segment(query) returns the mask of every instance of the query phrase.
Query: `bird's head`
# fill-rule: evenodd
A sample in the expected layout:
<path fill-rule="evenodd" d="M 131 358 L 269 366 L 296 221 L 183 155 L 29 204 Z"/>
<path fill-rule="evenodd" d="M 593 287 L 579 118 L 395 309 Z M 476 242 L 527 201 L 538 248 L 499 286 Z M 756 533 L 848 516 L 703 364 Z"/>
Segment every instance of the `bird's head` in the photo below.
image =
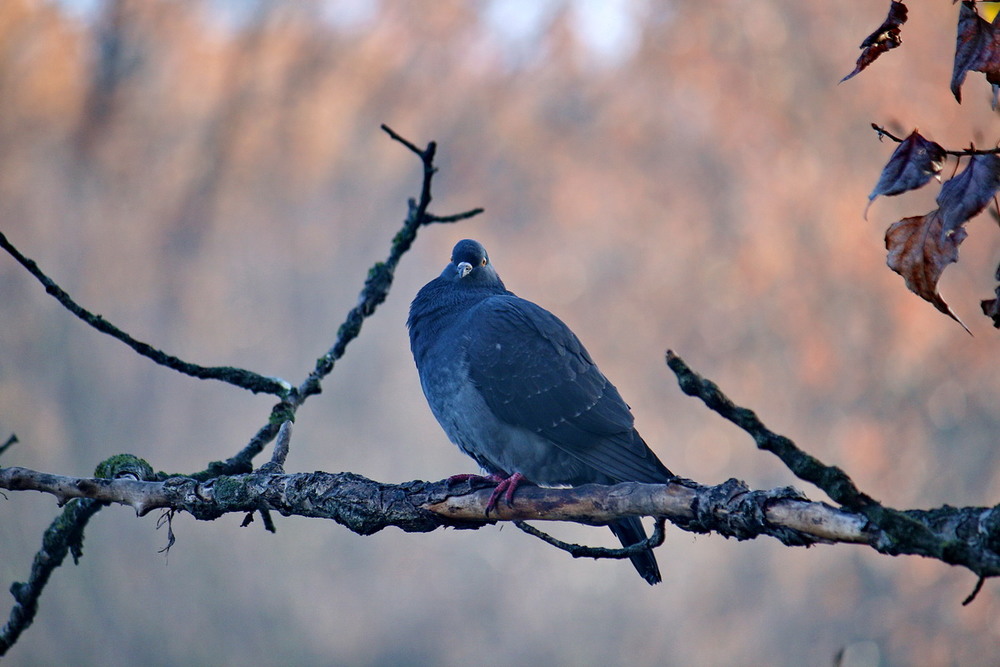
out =
<path fill-rule="evenodd" d="M 466 239 L 457 243 L 452 252 L 451 261 L 442 272 L 441 278 L 463 285 L 494 286 L 504 289 L 503 284 L 490 261 L 485 247 L 476 240 Z"/>

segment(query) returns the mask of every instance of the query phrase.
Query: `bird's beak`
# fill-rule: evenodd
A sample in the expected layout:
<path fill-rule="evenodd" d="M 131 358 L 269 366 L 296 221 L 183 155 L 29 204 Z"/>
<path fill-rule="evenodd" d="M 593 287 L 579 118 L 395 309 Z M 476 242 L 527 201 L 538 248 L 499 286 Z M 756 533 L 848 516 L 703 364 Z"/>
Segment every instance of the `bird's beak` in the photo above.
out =
<path fill-rule="evenodd" d="M 473 269 L 472 265 L 468 262 L 460 262 L 457 266 L 457 272 L 460 279 L 468 275 Z"/>

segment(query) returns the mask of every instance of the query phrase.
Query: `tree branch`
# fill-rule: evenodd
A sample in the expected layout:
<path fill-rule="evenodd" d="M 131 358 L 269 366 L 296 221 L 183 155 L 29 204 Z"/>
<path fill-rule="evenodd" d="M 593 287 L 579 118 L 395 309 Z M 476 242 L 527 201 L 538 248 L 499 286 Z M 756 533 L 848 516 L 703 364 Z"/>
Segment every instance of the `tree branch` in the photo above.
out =
<path fill-rule="evenodd" d="M 387 297 L 393 281 L 395 271 L 402 257 L 410 248 L 422 226 L 439 222 L 450 222 L 470 218 L 483 212 L 482 207 L 449 216 L 437 216 L 427 211 L 432 200 L 431 185 L 437 169 L 434 165 L 437 144 L 431 141 L 423 151 L 387 126 L 382 124 L 382 129 L 394 140 L 400 143 L 420 158 L 423 170 L 419 200 L 409 199 L 408 213 L 401 227 L 393 238 L 386 261 L 377 262 L 369 269 L 357 302 L 338 329 L 337 338 L 327 353 L 318 359 L 312 372 L 285 400 L 274 406 L 268 423 L 260 428 L 243 449 L 225 461 L 213 462 L 204 470 L 191 476 L 202 481 L 218 476 L 248 473 L 252 468 L 252 461 L 276 435 L 281 424 L 286 421 L 294 421 L 295 412 L 309 397 L 322 391 L 321 381 L 333 370 L 335 364 L 344 354 L 348 345 L 359 335 L 364 322 Z"/>
<path fill-rule="evenodd" d="M 75 563 L 79 562 L 82 552 L 84 529 L 91 518 L 106 505 L 95 499 L 79 497 L 65 503 L 65 508 L 44 533 L 41 548 L 34 557 L 28 580 L 24 582 L 14 582 L 9 589 L 15 601 L 7 622 L 0 631 L 0 656 L 4 655 L 10 647 L 14 645 L 22 632 L 31 625 L 38 608 L 38 600 L 53 571 L 63 563 L 67 554 L 71 554 Z M 131 455 L 123 454 L 111 457 L 98 465 L 95 474 L 113 479 L 126 480 L 153 479 L 152 468 L 143 460 Z"/>
<path fill-rule="evenodd" d="M 1000 154 L 1000 147 L 990 149 L 977 149 L 971 148 L 963 150 L 951 150 L 945 149 L 944 152 L 949 155 L 957 157 L 966 157 L 978 155 L 991 155 Z M 877 134 L 880 141 L 884 136 L 897 143 L 902 143 L 905 139 L 896 136 L 882 126 L 875 123 L 871 123 L 871 127 Z"/>
<path fill-rule="evenodd" d="M 342 357 L 347 346 L 360 332 L 362 323 L 385 299 L 391 286 L 395 270 L 403 254 L 409 250 L 420 227 L 437 222 L 452 222 L 470 218 L 483 212 L 482 207 L 449 216 L 436 216 L 427 211 L 432 200 L 431 185 L 437 169 L 434 165 L 437 143 L 431 142 L 422 150 L 398 134 L 384 123 L 381 128 L 394 140 L 402 144 L 420 158 L 423 168 L 423 178 L 419 200 L 410 199 L 408 203 L 408 214 L 401 229 L 394 237 L 388 258 L 383 262 L 379 262 L 371 267 L 356 306 L 350 312 L 338 331 L 338 338 L 328 352 L 317 361 L 315 369 L 297 391 L 302 401 L 309 395 L 321 392 L 320 382 L 332 369 L 336 361 Z"/>
<path fill-rule="evenodd" d="M 184 511 L 201 520 L 212 520 L 233 512 L 278 511 L 281 515 L 332 519 L 356 533 L 367 536 L 392 525 L 407 532 L 428 532 L 441 527 L 477 528 L 500 521 L 569 521 L 597 526 L 628 516 L 661 516 L 688 532 L 713 533 L 741 540 L 770 536 L 789 546 L 809 546 L 819 543 L 865 544 L 887 555 L 921 555 L 964 566 L 983 577 L 1000 576 L 1000 508 L 975 507 L 910 510 L 900 513 L 963 558 L 947 559 L 925 549 L 921 541 L 907 542 L 870 521 L 866 516 L 808 500 L 792 487 L 753 491 L 735 478 L 717 486 L 705 486 L 686 479 L 663 485 L 625 483 L 612 486 L 589 485 L 562 490 L 528 486 L 520 487 L 511 506 L 501 503 L 486 516 L 491 487 L 475 480 L 458 483 L 414 481 L 402 484 L 383 484 L 352 473 L 308 473 L 282 474 L 260 471 L 201 482 L 184 476 L 156 482 L 67 477 L 13 467 L 0 469 L 0 488 L 13 491 L 32 490 L 53 494 L 61 503 L 77 497 L 130 506 L 141 516 L 155 509 Z M 588 550 L 587 557 L 622 557 Z"/>
<path fill-rule="evenodd" d="M 10 448 L 14 445 L 18 443 L 18 439 L 16 435 L 12 433 L 4 443 L 0 447 L 0 455 L 2 455 Z"/>
<path fill-rule="evenodd" d="M 158 364 L 198 379 L 216 379 L 249 390 L 254 393 L 266 393 L 282 396 L 286 395 L 291 388 L 286 381 L 265 376 L 243 369 L 227 366 L 207 367 L 185 361 L 134 338 L 99 315 L 93 313 L 76 303 L 71 296 L 41 270 L 35 261 L 25 256 L 0 231 L 0 248 L 4 249 L 32 274 L 59 303 L 76 316 L 97 330 L 113 337 L 126 344 L 139 354 L 150 359 Z"/>
<path fill-rule="evenodd" d="M 665 527 L 666 519 L 662 517 L 657 517 L 653 533 L 650 537 L 624 548 L 612 548 L 594 547 L 564 542 L 533 527 L 522 521 L 513 521 L 514 525 L 524 532 L 540 539 L 548 544 L 566 552 L 575 558 L 587 557 L 597 559 L 625 559 L 649 549 L 653 549 L 662 545 L 665 538 Z"/>
<path fill-rule="evenodd" d="M 913 554 L 934 558 L 950 564 L 965 566 L 980 576 L 997 576 L 1000 550 L 1000 517 L 994 508 L 966 508 L 962 511 L 947 507 L 927 512 L 912 510 L 902 511 L 884 506 L 859 490 L 847 474 L 838 467 L 827 465 L 800 449 L 789 439 L 767 429 L 752 410 L 736 406 L 715 384 L 693 372 L 682 359 L 669 350 L 666 354 L 667 363 L 676 376 L 683 392 L 699 398 L 711 409 L 749 433 L 757 443 L 758 448 L 774 453 L 796 476 L 817 486 L 835 501 L 851 511 L 864 516 L 880 529 L 879 539 L 871 546 L 888 555 Z M 986 532 L 994 536 L 984 540 L 968 539 L 963 530 Z"/>
<path fill-rule="evenodd" d="M 402 226 L 393 239 L 388 258 L 383 262 L 376 262 L 369 270 L 356 306 L 352 308 L 338 330 L 337 338 L 328 352 L 317 360 L 315 368 L 297 389 L 287 382 L 235 367 L 206 367 L 188 362 L 137 340 L 102 317 L 93 313 L 76 303 L 69 294 L 43 272 L 35 261 L 25 256 L 0 231 L 0 245 L 41 282 L 47 291 L 72 313 L 98 330 L 123 342 L 135 351 L 159 364 L 195 378 L 220 380 L 257 393 L 269 393 L 282 397 L 282 401 L 273 407 L 269 423 L 261 427 L 242 450 L 225 461 L 212 462 L 205 470 L 194 474 L 200 479 L 207 479 L 220 474 L 235 474 L 247 472 L 252 468 L 251 462 L 275 436 L 281 423 L 293 419 L 297 408 L 311 395 L 321 393 L 321 380 L 332 371 L 335 362 L 343 356 L 349 343 L 359 335 L 363 323 L 387 297 L 399 261 L 412 244 L 420 227 L 429 224 L 454 222 L 470 218 L 483 212 L 482 207 L 451 215 L 439 216 L 427 211 L 432 200 L 431 188 L 435 167 L 436 143 L 431 141 L 423 151 L 387 126 L 381 128 L 394 140 L 402 144 L 420 158 L 424 170 L 419 200 L 409 199 L 408 214 Z"/>
<path fill-rule="evenodd" d="M 858 490 L 850 478 L 839 468 L 825 465 L 815 458 L 799 449 L 791 440 L 768 429 L 752 410 L 735 405 L 719 388 L 715 383 L 700 376 L 672 351 L 668 350 L 666 354 L 667 365 L 676 375 L 681 389 L 684 393 L 701 399 L 709 408 L 751 435 L 760 449 L 773 453 L 798 477 L 817 486 L 838 503 L 854 510 L 872 504 L 873 500 Z"/>
<path fill-rule="evenodd" d="M 71 554 L 76 564 L 82 554 L 83 531 L 90 518 L 104 506 L 100 502 L 84 499 L 70 501 L 43 534 L 42 547 L 34 556 L 28 581 L 11 583 L 10 591 L 15 600 L 7 622 L 0 631 L 0 656 L 4 655 L 17 641 L 23 631 L 31 625 L 38 609 L 38 600 L 53 571 L 63 563 L 67 554 Z"/>
<path fill-rule="evenodd" d="M 387 261 L 375 263 L 369 270 L 357 303 L 338 330 L 337 338 L 330 350 L 317 361 L 315 368 L 299 387 L 293 387 L 283 380 L 261 376 L 246 370 L 227 367 L 202 367 L 169 355 L 133 338 L 103 318 L 81 307 L 31 260 L 22 254 L 0 232 L 0 245 L 38 279 L 63 306 L 95 328 L 116 338 L 157 363 L 197 378 L 222 380 L 255 392 L 266 392 L 280 396 L 282 401 L 273 406 L 269 419 L 240 451 L 228 459 L 209 463 L 206 469 L 186 477 L 185 489 L 191 484 L 225 487 L 225 476 L 250 473 L 254 459 L 279 432 L 279 427 L 294 420 L 297 409 L 308 397 L 321 392 L 321 380 L 332 371 L 335 362 L 343 356 L 347 346 L 360 332 L 362 324 L 387 297 L 398 262 L 412 244 L 420 227 L 427 224 L 453 222 L 473 217 L 483 211 L 479 208 L 448 216 L 429 214 L 436 145 L 432 142 L 423 151 L 383 124 L 382 129 L 417 155 L 422 161 L 423 177 L 419 201 L 409 200 L 407 217 L 393 240 Z M 74 540 L 81 540 L 86 522 L 104 505 L 90 501 L 74 502 L 51 526 L 42 549 L 37 553 L 29 584 L 16 584 L 13 590 L 17 603 L 11 612 L 11 620 L 0 634 L 0 656 L 32 621 L 39 597 L 52 571 L 62 563 L 68 548 L 76 559 L 81 554 Z M 63 499 L 87 496 L 82 490 L 87 489 L 99 497 L 106 480 L 89 483 L 81 481 L 74 491 L 62 493 Z M 286 437 L 266 467 L 279 473 L 290 444 Z M 267 506 L 260 504 L 247 509 L 249 523 L 254 511 L 260 511 L 266 528 L 274 532 Z M 49 547 L 51 530 L 58 537 L 59 548 L 54 551 Z M 17 441 L 13 435 L 0 449 L 1 453 Z M 45 476 L 50 484 L 69 478 Z M 160 481 L 172 477 L 160 472 Z M 164 481 L 165 489 L 177 492 Z M 129 484 L 125 479 L 116 484 Z"/>

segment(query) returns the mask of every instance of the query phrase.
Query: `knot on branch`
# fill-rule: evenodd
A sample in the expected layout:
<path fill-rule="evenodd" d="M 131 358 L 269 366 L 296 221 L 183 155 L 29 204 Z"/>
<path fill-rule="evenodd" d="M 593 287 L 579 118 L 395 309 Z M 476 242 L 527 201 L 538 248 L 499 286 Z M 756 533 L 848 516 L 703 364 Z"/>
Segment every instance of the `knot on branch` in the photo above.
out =
<path fill-rule="evenodd" d="M 815 538 L 808 537 L 798 531 L 768 522 L 766 512 L 768 506 L 777 501 L 806 499 L 802 493 L 793 487 L 783 487 L 775 489 L 751 491 L 745 482 L 732 478 L 719 485 L 710 487 L 699 487 L 697 496 L 692 503 L 693 518 L 684 522 L 683 527 L 688 530 L 706 533 L 714 531 L 726 537 L 732 537 L 742 541 L 752 539 L 764 534 L 775 537 L 788 546 L 807 546 L 816 542 Z"/>
<path fill-rule="evenodd" d="M 992 553 L 1000 555 L 1000 512 L 998 507 L 993 507 L 982 512 L 977 523 L 977 534 L 984 536 L 985 545 Z"/>
<path fill-rule="evenodd" d="M 97 465 L 94 473 L 95 477 L 110 479 L 132 479 L 138 481 L 151 481 L 156 478 L 152 467 L 146 460 L 131 454 L 124 453 L 112 456 Z"/>

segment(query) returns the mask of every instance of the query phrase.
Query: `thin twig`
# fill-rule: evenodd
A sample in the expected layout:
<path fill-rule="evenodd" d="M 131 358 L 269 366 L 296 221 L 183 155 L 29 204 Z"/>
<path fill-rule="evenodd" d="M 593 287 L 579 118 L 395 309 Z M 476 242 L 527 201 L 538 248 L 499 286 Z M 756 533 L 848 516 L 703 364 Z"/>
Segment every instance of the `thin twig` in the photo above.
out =
<path fill-rule="evenodd" d="M 550 545 L 570 553 L 575 558 L 584 557 L 598 559 L 624 559 L 657 547 L 662 546 L 665 536 L 665 527 L 666 519 L 662 517 L 656 517 L 653 534 L 646 539 L 627 547 L 617 548 L 594 547 L 564 542 L 522 521 L 513 521 L 514 525 L 525 533 L 535 536 Z"/>
<path fill-rule="evenodd" d="M 19 441 L 16 435 L 12 433 L 7 440 L 0 447 L 0 455 L 2 455 L 11 447 Z"/>
<path fill-rule="evenodd" d="M 292 430 L 292 421 L 286 420 L 280 427 L 277 434 L 271 460 L 266 464 L 261 466 L 261 470 L 270 473 L 280 473 L 284 472 L 284 464 L 288 454 Z"/>
<path fill-rule="evenodd" d="M 291 388 L 286 382 L 239 368 L 226 366 L 208 367 L 197 365 L 168 354 L 144 342 L 137 340 L 102 317 L 93 313 L 76 303 L 71 296 L 42 271 L 35 261 L 25 256 L 0 231 L 0 246 L 16 259 L 23 266 L 45 287 L 46 291 L 69 311 L 94 328 L 126 344 L 136 352 L 158 364 L 192 377 L 200 379 L 215 379 L 257 393 L 265 393 L 281 396 L 287 395 Z"/>
<path fill-rule="evenodd" d="M 1000 147 L 992 149 L 976 149 L 972 148 L 963 150 L 952 150 L 944 149 L 945 154 L 957 157 L 965 157 L 979 155 L 995 155 L 1000 154 Z M 897 143 L 902 143 L 905 139 L 896 136 L 882 126 L 875 123 L 871 123 L 871 128 L 877 132 L 880 141 L 884 136 Z"/>
<path fill-rule="evenodd" d="M 27 582 L 14 582 L 9 588 L 16 601 L 10 612 L 8 621 L 0 631 L 0 656 L 4 655 L 17 641 L 22 632 L 30 626 L 37 612 L 39 599 L 53 571 L 61 565 L 69 553 L 77 563 L 82 554 L 83 532 L 88 522 L 105 504 L 87 499 L 80 499 L 69 502 L 43 535 L 41 548 L 34 557 Z"/>
<path fill-rule="evenodd" d="M 423 151 L 387 127 L 382 126 L 391 138 L 401 143 L 420 157 L 424 169 L 419 204 L 410 199 L 407 218 L 393 240 L 388 260 L 376 264 L 370 269 L 357 305 L 348 314 L 330 351 L 318 361 L 315 369 L 297 389 L 287 383 L 241 369 L 226 367 L 203 367 L 180 360 L 133 338 L 104 319 L 79 306 L 66 292 L 40 270 L 35 262 L 21 254 L 0 232 L 0 245 L 36 277 L 61 304 L 96 329 L 114 337 L 155 362 L 194 377 L 217 379 L 258 392 L 272 393 L 283 398 L 272 410 L 268 423 L 262 426 L 243 449 L 229 459 L 210 463 L 206 469 L 187 477 L 192 483 L 205 482 L 223 475 L 237 475 L 251 472 L 253 460 L 279 432 L 279 426 L 292 420 L 298 407 L 311 395 L 321 391 L 320 382 L 332 369 L 336 360 L 343 356 L 347 346 L 359 334 L 363 320 L 371 315 L 387 296 L 397 264 L 415 239 L 420 226 L 436 222 L 452 222 L 468 218 L 483 212 L 480 208 L 449 216 L 436 216 L 427 212 L 431 199 L 431 182 L 436 169 L 433 164 L 436 146 L 432 141 Z M 69 540 L 61 555 L 41 551 L 36 557 L 36 565 L 42 560 L 45 568 L 36 577 L 35 566 L 28 584 L 15 585 L 12 589 L 18 601 L 11 613 L 11 621 L 0 632 L 0 656 L 12 645 L 23 630 L 31 624 L 37 607 L 37 601 L 52 571 L 60 565 L 68 548 L 78 558 L 80 551 Z M 80 540 L 87 520 L 104 505 L 100 502 L 82 500 L 73 502 L 51 527 Z M 260 512 L 266 529 L 274 533 L 274 523 L 266 507 L 253 508 Z M 283 446 L 277 445 L 271 462 L 284 463 L 288 444 L 286 439 Z M 168 530 L 167 552 L 175 540 L 170 523 L 173 510 L 169 510 L 164 517 Z M 0 453 L 16 441 L 13 436 L 0 449 Z M 70 509 L 82 507 L 89 509 L 89 515 L 78 509 L 71 516 Z M 161 473 L 158 478 L 165 481 L 170 476 Z"/>
<path fill-rule="evenodd" d="M 84 530 L 89 520 L 107 504 L 90 498 L 77 498 L 67 502 L 63 510 L 44 532 L 41 548 L 34 557 L 28 580 L 24 582 L 14 582 L 9 589 L 16 601 L 11 610 L 8 621 L 0 631 L 0 656 L 4 655 L 25 629 L 31 625 L 38 608 L 38 601 L 53 571 L 63 563 L 67 554 L 72 555 L 74 563 L 78 563 L 82 553 Z M 152 479 L 152 470 L 145 461 L 129 455 L 118 455 L 108 459 L 97 466 L 99 472 L 108 476 L 105 481 L 116 480 L 135 483 L 136 478 Z"/>
<path fill-rule="evenodd" d="M 839 504 L 854 510 L 874 503 L 872 499 L 858 490 L 851 479 L 839 468 L 822 464 L 819 460 L 798 448 L 791 440 L 768 429 L 752 410 L 735 405 L 719 388 L 715 383 L 700 376 L 672 351 L 668 350 L 666 354 L 667 364 L 677 377 L 680 386 L 684 393 L 699 398 L 711 409 L 750 434 L 760 449 L 774 453 L 799 478 L 814 484 L 820 488 Z"/>
<path fill-rule="evenodd" d="M 978 595 L 982 589 L 985 582 L 986 577 L 980 575 L 973 590 L 962 603 L 962 606 L 967 606 L 973 602 Z"/>
<path fill-rule="evenodd" d="M 424 158 L 425 152 L 419 148 L 414 144 L 394 131 L 391 127 L 386 124 L 381 124 L 380 128 L 384 131 L 394 140 L 404 145 L 410 150 L 422 158 Z M 436 145 L 432 142 L 428 147 L 429 149 Z"/>
<path fill-rule="evenodd" d="M 352 308 L 338 331 L 338 338 L 328 352 L 318 360 L 314 370 L 298 389 L 298 397 L 300 402 L 310 395 L 321 391 L 320 382 L 332 369 L 337 360 L 342 357 L 347 346 L 359 334 L 363 323 L 385 299 L 391 286 L 396 268 L 403 254 L 409 250 L 420 227 L 437 222 L 452 222 L 469 218 L 479 214 L 484 209 L 478 208 L 449 216 L 436 216 L 427 211 L 432 200 L 431 189 L 433 177 L 437 170 L 433 163 L 436 153 L 436 142 L 430 142 L 424 150 L 383 124 L 381 128 L 394 140 L 402 144 L 421 159 L 423 175 L 419 200 L 410 199 L 407 214 L 401 229 L 394 237 L 387 260 L 374 264 L 370 269 L 356 306 Z"/>
<path fill-rule="evenodd" d="M 975 565 L 976 557 L 963 542 L 943 538 L 925 524 L 898 510 L 882 505 L 858 489 L 848 475 L 838 467 L 824 464 L 816 458 L 800 449 L 789 439 L 767 429 L 752 410 L 737 406 L 712 382 L 695 373 L 680 357 L 668 350 L 666 354 L 667 364 L 677 377 L 681 389 L 687 394 L 699 398 L 711 409 L 750 434 L 760 449 L 774 453 L 798 478 L 816 485 L 835 501 L 844 507 L 865 516 L 884 532 L 885 538 L 882 543 L 875 545 L 879 551 L 893 555 L 901 553 L 903 548 L 952 564 L 965 564 L 977 574 L 986 574 Z"/>
<path fill-rule="evenodd" d="M 440 216 L 432 214 L 427 214 L 428 222 L 439 223 L 452 223 L 464 220 L 475 216 L 484 212 L 485 209 L 478 207 L 461 213 L 445 216 Z"/>
<path fill-rule="evenodd" d="M 433 163 L 436 152 L 436 144 L 432 142 L 422 150 L 386 125 L 381 128 L 394 140 L 400 143 L 420 158 L 423 169 L 420 200 L 411 199 L 408 204 L 408 213 L 401 227 L 393 238 L 388 257 L 369 268 L 365 282 L 357 302 L 338 329 L 337 338 L 329 350 L 317 360 L 315 368 L 286 401 L 274 407 L 268 424 L 262 426 L 242 450 L 226 461 L 212 463 L 207 469 L 191 476 L 202 481 L 219 475 L 244 474 L 252 470 L 252 461 L 275 436 L 281 423 L 294 418 L 296 410 L 310 396 L 322 392 L 322 381 L 332 370 L 335 364 L 344 354 L 348 345 L 359 335 L 364 322 L 387 297 L 393 281 L 395 271 L 402 257 L 410 248 L 421 226 L 437 222 L 451 222 L 470 218 L 482 212 L 482 207 L 449 216 L 437 216 L 427 211 L 431 200 L 431 183 L 437 170 Z"/>

